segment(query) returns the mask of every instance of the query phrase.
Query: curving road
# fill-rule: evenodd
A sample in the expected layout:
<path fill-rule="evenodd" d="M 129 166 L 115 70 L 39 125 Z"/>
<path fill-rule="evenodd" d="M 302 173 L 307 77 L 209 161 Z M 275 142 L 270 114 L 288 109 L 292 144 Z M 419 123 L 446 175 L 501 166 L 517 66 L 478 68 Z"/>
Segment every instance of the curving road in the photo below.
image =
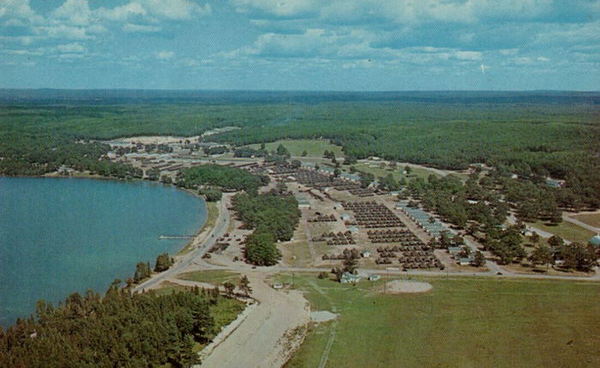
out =
<path fill-rule="evenodd" d="M 196 244 L 197 248 L 179 258 L 174 265 L 167 270 L 152 277 L 134 288 L 134 293 L 157 286 L 162 282 L 179 274 L 185 271 L 190 265 L 198 263 L 202 260 L 202 256 L 215 244 L 216 239 L 224 235 L 227 231 L 230 221 L 230 214 L 227 205 L 232 194 L 224 194 L 220 202 L 219 216 L 217 218 L 215 225 L 206 236 L 204 242 L 200 245 Z M 198 241 L 197 237 L 194 242 Z"/>

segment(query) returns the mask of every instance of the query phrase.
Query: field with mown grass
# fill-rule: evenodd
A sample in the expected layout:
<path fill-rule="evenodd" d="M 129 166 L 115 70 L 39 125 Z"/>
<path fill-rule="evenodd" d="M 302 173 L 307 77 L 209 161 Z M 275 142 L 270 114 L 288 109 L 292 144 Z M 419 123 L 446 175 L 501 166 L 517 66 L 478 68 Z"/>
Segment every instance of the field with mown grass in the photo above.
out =
<path fill-rule="evenodd" d="M 178 275 L 178 279 L 185 280 L 220 285 L 225 282 L 231 282 L 237 285 L 240 277 L 239 273 L 221 270 L 207 270 L 205 271 L 198 271 L 185 273 Z"/>
<path fill-rule="evenodd" d="M 296 273 L 293 278 L 295 287 L 305 291 L 313 310 L 336 310 L 340 315 L 337 321 L 324 323 L 311 328 L 305 342 L 285 367 L 317 367 L 326 355 L 326 367 L 575 367 L 600 367 L 597 338 L 600 331 L 600 284 L 588 282 L 474 278 L 419 278 L 434 285 L 432 291 L 420 294 L 384 295 L 376 290 L 382 288 L 382 280 L 375 283 L 363 281 L 357 286 L 344 285 L 327 280 L 319 280 L 316 276 Z M 280 276 L 281 281 L 292 282 L 291 275 Z M 328 341 L 331 349 L 327 353 Z"/>
<path fill-rule="evenodd" d="M 538 222 L 531 224 L 535 227 L 548 232 L 552 234 L 556 235 L 564 239 L 569 240 L 574 242 L 578 242 L 584 245 L 588 243 L 589 239 L 595 235 L 595 233 L 591 231 L 569 222 L 564 221 L 557 225 L 549 225 L 543 222 L 539 221 Z"/>
<path fill-rule="evenodd" d="M 265 144 L 265 148 L 269 151 L 276 150 L 280 144 L 287 148 L 291 155 L 300 157 L 305 149 L 308 157 L 322 157 L 325 150 L 334 152 L 335 156 L 341 158 L 343 157 L 342 147 L 332 144 L 328 140 L 312 139 L 294 139 L 292 140 L 279 140 Z M 260 149 L 260 144 L 253 144 L 248 146 L 255 149 Z"/>
<path fill-rule="evenodd" d="M 573 216 L 572 215 L 573 218 L 591 226 L 595 227 L 600 228 L 600 213 L 592 213 L 590 214 L 584 214 Z"/>

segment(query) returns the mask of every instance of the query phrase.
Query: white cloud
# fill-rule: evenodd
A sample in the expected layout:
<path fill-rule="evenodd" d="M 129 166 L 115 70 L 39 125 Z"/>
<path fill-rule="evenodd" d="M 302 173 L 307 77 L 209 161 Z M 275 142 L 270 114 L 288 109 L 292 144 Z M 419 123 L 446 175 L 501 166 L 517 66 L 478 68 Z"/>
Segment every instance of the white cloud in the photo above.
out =
<path fill-rule="evenodd" d="M 156 53 L 155 52 L 155 57 L 160 60 L 167 60 L 172 59 L 175 55 L 176 54 L 172 51 L 161 51 Z"/>
<path fill-rule="evenodd" d="M 17 49 L 5 49 L 1 51 L 6 54 L 12 55 L 27 56 L 40 56 L 44 54 L 45 53 L 41 50 Z"/>
<path fill-rule="evenodd" d="M 538 34 L 535 39 L 535 43 L 544 46 L 559 44 L 575 44 L 579 43 L 588 44 L 597 44 L 600 40 L 600 21 L 593 22 L 580 24 L 551 24 L 544 27 L 543 31 Z"/>
<path fill-rule="evenodd" d="M 372 47 L 371 43 L 378 38 L 374 33 L 359 29 L 347 29 L 335 31 L 316 28 L 307 30 L 301 34 L 285 34 L 267 33 L 260 36 L 252 45 L 240 48 L 235 50 L 214 55 L 215 59 L 224 58 L 229 62 L 247 59 L 253 62 L 260 60 L 276 60 L 280 62 L 294 60 L 310 60 L 310 63 L 331 63 L 339 65 L 344 68 L 370 68 L 403 64 L 410 64 L 414 66 L 458 65 L 469 64 L 480 65 L 475 63 L 483 60 L 483 52 L 450 48 L 422 47 L 409 47 L 398 49 L 386 47 Z"/>
<path fill-rule="evenodd" d="M 87 34 L 85 27 L 70 26 L 62 24 L 60 25 L 42 26 L 34 28 L 34 33 L 43 37 L 76 40 L 81 40 L 93 38 Z"/>
<path fill-rule="evenodd" d="M 152 18 L 175 20 L 189 20 L 196 16 L 204 16 L 210 14 L 212 10 L 209 4 L 201 5 L 189 0 L 134 0 L 126 4 L 113 8 L 100 8 L 96 11 L 100 17 L 114 21 L 124 21 L 137 18 Z"/>
<path fill-rule="evenodd" d="M 29 0 L 2 0 L 0 3 L 0 19 L 6 19 L 15 21 L 17 20 L 22 21 L 28 23 L 37 23 L 43 20 L 43 18 L 36 14 L 31 8 Z"/>
<path fill-rule="evenodd" d="M 459 60 L 472 61 L 477 61 L 482 59 L 482 54 L 481 52 L 473 51 L 468 51 L 454 50 L 451 56 Z"/>
<path fill-rule="evenodd" d="M 157 26 L 147 25 L 142 25 L 130 23 L 126 23 L 122 28 L 123 31 L 128 32 L 135 32 L 146 33 L 157 32 L 161 31 L 162 28 Z"/>
<path fill-rule="evenodd" d="M 174 20 L 190 19 L 195 16 L 202 16 L 210 14 L 212 10 L 209 4 L 202 6 L 190 0 L 139 0 L 141 5 L 151 14 L 156 16 Z"/>
<path fill-rule="evenodd" d="M 325 19 L 336 20 L 347 22 L 358 19 L 388 19 L 398 23 L 417 23 L 434 21 L 470 23 L 483 19 L 533 18 L 546 14 L 552 10 L 552 0 L 477 0 L 455 1 L 425 0 L 333 0 L 329 1 L 307 0 L 231 0 L 232 4 L 241 12 L 247 12 L 254 10 L 280 17 L 290 17 L 312 15 Z"/>
<path fill-rule="evenodd" d="M 501 49 L 497 51 L 502 55 L 507 56 L 516 55 L 519 51 L 519 49 L 517 48 L 514 48 L 510 49 Z"/>
<path fill-rule="evenodd" d="M 79 43 L 68 43 L 70 44 L 65 44 L 59 45 L 55 48 L 59 51 L 63 53 L 82 53 L 86 51 L 85 47 Z"/>
<path fill-rule="evenodd" d="M 60 7 L 56 9 L 52 12 L 52 16 L 59 20 L 63 20 L 67 22 L 72 25 L 85 26 L 89 24 L 93 16 L 91 11 L 87 0 L 66 0 Z"/>
<path fill-rule="evenodd" d="M 197 67 L 203 64 L 199 61 L 195 59 L 191 58 L 184 58 L 180 61 L 181 65 L 188 67 Z"/>
<path fill-rule="evenodd" d="M 115 21 L 124 21 L 128 19 L 140 16 L 144 16 L 148 13 L 146 11 L 139 2 L 131 2 L 124 5 L 113 8 L 101 8 L 97 9 L 98 16 L 108 20 Z"/>
<path fill-rule="evenodd" d="M 295 16 L 318 11 L 322 3 L 318 0 L 232 0 L 233 4 L 239 12 L 247 12 L 253 9 L 255 9 L 278 16 L 286 17 Z"/>

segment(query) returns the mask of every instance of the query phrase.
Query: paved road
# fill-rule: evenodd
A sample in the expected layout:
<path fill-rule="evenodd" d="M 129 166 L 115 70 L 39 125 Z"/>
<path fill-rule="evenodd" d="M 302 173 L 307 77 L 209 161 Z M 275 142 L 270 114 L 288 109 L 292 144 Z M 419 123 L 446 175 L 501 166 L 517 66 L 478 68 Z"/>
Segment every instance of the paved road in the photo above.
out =
<path fill-rule="evenodd" d="M 600 228 L 595 227 L 578 220 L 568 216 L 567 214 L 563 213 L 563 221 L 566 221 L 572 223 L 581 227 L 589 230 L 596 233 L 600 233 Z"/>
<path fill-rule="evenodd" d="M 535 232 L 539 235 L 544 238 L 549 238 L 555 235 L 551 233 L 535 227 L 528 224 L 526 224 L 526 229 L 530 231 Z M 507 217 L 507 221 L 511 224 L 516 224 L 518 221 L 514 215 L 515 214 L 511 214 Z M 563 239 L 564 243 L 569 244 L 572 242 L 566 239 Z"/>
<path fill-rule="evenodd" d="M 375 274 L 415 276 L 456 277 L 487 277 L 508 278 L 541 279 L 564 280 L 591 281 L 600 281 L 600 269 L 595 269 L 596 273 L 592 277 L 586 276 L 548 275 L 543 275 L 514 273 L 499 275 L 492 271 L 482 272 L 461 272 L 439 271 L 411 270 L 406 271 L 396 270 L 368 269 L 359 268 L 358 273 Z M 313 268 L 291 267 L 274 266 L 272 270 L 282 272 L 330 272 L 332 268 Z"/>
<path fill-rule="evenodd" d="M 225 234 L 228 228 L 230 220 L 230 216 L 228 208 L 227 208 L 231 194 L 224 194 L 220 204 L 219 216 L 218 217 L 215 225 L 208 234 L 206 239 L 203 244 L 198 246 L 197 248 L 181 257 L 172 267 L 162 273 L 156 275 L 134 288 L 134 291 L 141 291 L 158 285 L 162 282 L 183 272 L 191 265 L 199 262 L 202 260 L 202 256 L 214 245 L 217 239 Z"/>

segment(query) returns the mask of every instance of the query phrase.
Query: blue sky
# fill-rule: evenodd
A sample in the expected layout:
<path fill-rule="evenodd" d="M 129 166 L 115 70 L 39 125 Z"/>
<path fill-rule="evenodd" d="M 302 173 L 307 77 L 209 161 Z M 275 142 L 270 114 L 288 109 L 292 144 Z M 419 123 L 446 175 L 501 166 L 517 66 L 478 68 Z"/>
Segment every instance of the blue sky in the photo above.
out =
<path fill-rule="evenodd" d="M 0 0 L 0 88 L 111 88 L 329 90 L 600 90 L 600 0 L 270 0 Z"/>

